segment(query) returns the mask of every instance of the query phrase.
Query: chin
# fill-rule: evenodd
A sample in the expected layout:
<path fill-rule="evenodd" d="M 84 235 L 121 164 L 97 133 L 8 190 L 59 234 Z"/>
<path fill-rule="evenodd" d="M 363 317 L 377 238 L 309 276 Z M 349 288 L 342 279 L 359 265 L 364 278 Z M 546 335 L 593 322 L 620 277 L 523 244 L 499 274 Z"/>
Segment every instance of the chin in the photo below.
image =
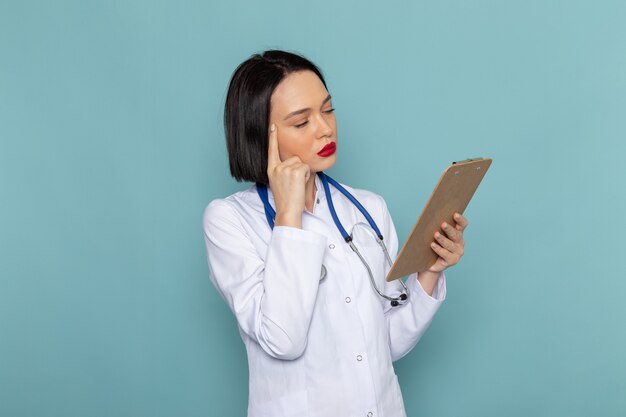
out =
<path fill-rule="evenodd" d="M 337 155 L 336 153 L 331 156 L 326 158 L 322 161 L 314 166 L 311 167 L 315 172 L 324 171 L 329 169 L 334 166 L 337 160 Z"/>

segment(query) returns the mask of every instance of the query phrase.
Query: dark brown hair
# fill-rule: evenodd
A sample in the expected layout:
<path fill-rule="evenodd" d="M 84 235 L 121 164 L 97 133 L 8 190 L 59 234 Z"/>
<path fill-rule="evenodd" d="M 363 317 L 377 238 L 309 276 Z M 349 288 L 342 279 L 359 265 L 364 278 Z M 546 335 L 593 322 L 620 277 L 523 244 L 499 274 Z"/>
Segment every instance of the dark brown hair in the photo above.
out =
<path fill-rule="evenodd" d="M 259 54 L 255 54 L 238 66 L 230 81 L 224 110 L 224 125 L 231 175 L 238 181 L 248 181 L 269 185 L 267 173 L 269 120 L 271 107 L 271 97 L 278 84 L 290 73 L 307 70 L 316 73 L 326 88 L 326 83 L 318 67 L 306 58 L 293 53 L 277 50 L 269 50 Z"/>

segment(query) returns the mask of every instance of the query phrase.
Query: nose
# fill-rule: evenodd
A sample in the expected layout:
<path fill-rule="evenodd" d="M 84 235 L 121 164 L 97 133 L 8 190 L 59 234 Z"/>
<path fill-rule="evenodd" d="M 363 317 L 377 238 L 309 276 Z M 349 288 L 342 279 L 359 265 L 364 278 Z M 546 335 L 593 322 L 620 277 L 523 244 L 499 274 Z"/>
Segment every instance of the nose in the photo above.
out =
<path fill-rule="evenodd" d="M 331 125 L 328 120 L 324 117 L 324 114 L 320 114 L 318 117 L 319 122 L 318 123 L 318 138 L 322 138 L 330 136 L 333 134 L 333 130 Z"/>

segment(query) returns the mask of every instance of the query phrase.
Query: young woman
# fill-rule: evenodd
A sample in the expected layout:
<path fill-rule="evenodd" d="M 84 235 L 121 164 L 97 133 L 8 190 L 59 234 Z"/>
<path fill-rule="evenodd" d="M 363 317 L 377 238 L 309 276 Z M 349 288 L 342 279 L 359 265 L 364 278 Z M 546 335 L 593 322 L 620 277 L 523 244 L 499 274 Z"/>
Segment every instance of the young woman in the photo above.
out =
<path fill-rule="evenodd" d="M 212 281 L 237 318 L 240 333 L 247 350 L 250 377 L 248 415 L 253 417 L 322 416 L 382 416 L 397 417 L 405 415 L 402 397 L 392 362 L 407 354 L 422 336 L 445 297 L 446 290 L 444 270 L 457 263 L 463 254 L 465 218 L 457 214 L 454 225 L 442 224 L 442 230 L 434 235 L 432 248 L 440 257 L 429 269 L 408 277 L 405 288 L 399 280 L 387 283 L 384 276 L 391 266 L 375 234 L 382 234 L 391 259 L 395 258 L 398 248 L 396 231 L 383 198 L 371 192 L 335 183 L 322 172 L 338 162 L 338 139 L 332 100 L 320 71 L 313 63 L 298 55 L 282 51 L 266 51 L 243 62 L 232 75 L 225 106 L 225 129 L 231 173 L 237 180 L 254 182 L 254 186 L 225 198 L 212 201 L 205 210 L 203 221 L 208 260 Z M 364 207 L 363 212 L 351 198 L 355 198 Z M 374 226 L 370 226 L 367 215 L 371 216 Z"/>

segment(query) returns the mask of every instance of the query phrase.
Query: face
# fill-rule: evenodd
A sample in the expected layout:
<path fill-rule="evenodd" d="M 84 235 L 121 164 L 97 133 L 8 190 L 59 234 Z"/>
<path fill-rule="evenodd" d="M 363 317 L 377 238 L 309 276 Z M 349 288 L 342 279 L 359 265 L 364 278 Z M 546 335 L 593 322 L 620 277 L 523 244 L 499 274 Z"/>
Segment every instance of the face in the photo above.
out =
<path fill-rule="evenodd" d="M 336 122 L 330 95 L 317 75 L 310 71 L 300 71 L 289 74 L 281 81 L 272 94 L 271 100 L 270 123 L 276 124 L 280 158 L 284 161 L 293 156 L 299 157 L 303 163 L 308 164 L 312 172 L 317 172 L 330 168 L 336 161 L 336 152 L 329 155 L 328 148 L 320 154 L 323 148 L 330 143 L 336 144 L 337 140 Z"/>

